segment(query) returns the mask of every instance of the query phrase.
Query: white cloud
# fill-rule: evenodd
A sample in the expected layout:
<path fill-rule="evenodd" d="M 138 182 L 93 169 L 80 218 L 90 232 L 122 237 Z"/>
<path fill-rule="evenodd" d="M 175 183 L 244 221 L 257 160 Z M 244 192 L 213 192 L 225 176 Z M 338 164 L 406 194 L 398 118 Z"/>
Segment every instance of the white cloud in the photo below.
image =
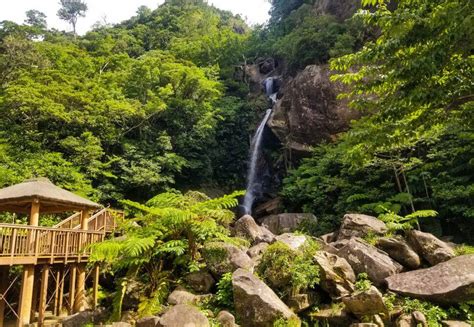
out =
<path fill-rule="evenodd" d="M 131 17 L 136 11 L 139 6 L 145 5 L 154 10 L 164 0 L 85 0 L 89 8 L 86 17 L 79 19 L 77 27 L 78 33 L 83 34 L 96 22 L 101 21 L 105 18 L 108 23 L 117 23 Z M 5 20 L 10 20 L 21 24 L 25 18 L 25 12 L 30 9 L 36 9 L 43 12 L 47 15 L 48 26 L 63 30 L 71 30 L 71 27 L 65 22 L 60 20 L 56 15 L 59 5 L 59 0 L 0 0 L 0 21 Z M 270 6 L 267 0 L 208 0 L 210 4 L 222 9 L 229 10 L 246 18 L 250 24 L 255 24 L 264 23 L 268 18 L 268 13 Z"/>

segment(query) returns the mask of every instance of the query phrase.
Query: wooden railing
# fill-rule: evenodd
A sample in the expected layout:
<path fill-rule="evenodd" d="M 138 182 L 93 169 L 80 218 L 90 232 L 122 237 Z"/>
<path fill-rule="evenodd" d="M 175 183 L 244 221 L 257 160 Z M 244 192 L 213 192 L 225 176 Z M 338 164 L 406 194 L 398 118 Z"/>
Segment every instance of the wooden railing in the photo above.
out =
<path fill-rule="evenodd" d="M 113 232 L 116 228 L 117 220 L 123 218 L 123 212 L 113 210 L 109 208 L 105 208 L 98 211 L 91 216 L 88 220 L 88 230 L 95 231 L 104 231 L 107 233 Z M 77 230 L 81 228 L 82 213 L 78 212 L 53 227 L 62 229 L 64 228 Z"/>
<path fill-rule="evenodd" d="M 85 231 L 77 229 L 53 228 L 38 227 L 25 225 L 7 224 L 0 224 L 0 265 L 27 264 L 35 264 L 41 262 L 48 263 L 65 262 L 77 262 L 82 260 L 86 260 L 90 253 L 90 245 L 102 241 L 105 237 L 105 233 L 98 231 Z"/>

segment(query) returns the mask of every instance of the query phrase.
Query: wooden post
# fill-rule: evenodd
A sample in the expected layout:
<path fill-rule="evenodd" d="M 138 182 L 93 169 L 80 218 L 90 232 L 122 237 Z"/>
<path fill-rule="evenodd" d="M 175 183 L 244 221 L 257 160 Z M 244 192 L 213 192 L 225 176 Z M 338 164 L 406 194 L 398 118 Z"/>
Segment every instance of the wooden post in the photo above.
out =
<path fill-rule="evenodd" d="M 30 318 L 31 312 L 33 291 L 34 281 L 34 265 L 25 265 L 23 269 L 22 276 L 22 282 L 20 295 L 19 310 L 19 318 L 17 322 L 17 327 L 22 327 L 30 324 Z"/>
<path fill-rule="evenodd" d="M 5 294 L 4 294 L 8 286 L 9 278 L 9 266 L 2 266 L 4 267 L 0 267 L 0 327 L 3 327 L 4 323 L 4 314 L 6 301 L 5 298 Z"/>
<path fill-rule="evenodd" d="M 38 293 L 39 295 L 39 289 L 38 284 L 41 280 L 40 281 L 41 273 L 41 267 L 39 266 L 34 266 L 34 281 L 33 285 L 32 302 L 30 313 L 30 322 L 33 322 L 35 319 L 35 315 L 38 310 L 39 298 Z"/>
<path fill-rule="evenodd" d="M 64 289 L 65 275 L 66 273 L 64 267 L 62 267 L 60 276 L 61 276 L 59 292 L 58 296 L 59 298 L 58 306 L 58 310 L 56 314 L 58 317 L 61 316 L 62 312 L 63 303 Z"/>
<path fill-rule="evenodd" d="M 98 298 L 99 278 L 99 265 L 97 264 L 95 264 L 93 268 L 93 309 L 96 310 L 98 305 Z"/>
<path fill-rule="evenodd" d="M 20 295 L 19 308 L 19 318 L 17 322 L 17 326 L 22 326 L 30 324 L 31 312 L 33 296 L 34 280 L 34 265 L 24 265 L 22 276 L 22 282 Z M 38 199 L 35 199 L 32 203 L 29 220 L 29 225 L 34 226 L 38 226 L 39 220 L 40 204 Z"/>
<path fill-rule="evenodd" d="M 78 264 L 77 269 L 77 276 L 76 293 L 74 305 L 74 313 L 80 312 L 85 310 L 85 303 L 86 297 L 85 290 L 86 268 L 86 264 Z"/>
<path fill-rule="evenodd" d="M 88 220 L 90 217 L 90 211 L 88 210 L 83 210 L 81 213 L 81 229 L 84 230 L 88 230 Z"/>
<path fill-rule="evenodd" d="M 49 265 L 44 265 L 41 274 L 40 294 L 39 299 L 38 320 L 39 325 L 42 326 L 44 322 L 47 302 L 47 296 L 49 276 L 49 269 L 50 271 Z"/>
<path fill-rule="evenodd" d="M 53 314 L 57 316 L 58 316 L 59 309 L 58 311 L 59 304 L 59 294 L 61 279 L 61 271 L 58 267 L 55 278 L 55 286 L 54 301 Z"/>
<path fill-rule="evenodd" d="M 74 310 L 76 291 L 76 278 L 77 268 L 75 264 L 74 264 L 70 266 L 70 275 L 69 294 L 69 300 L 70 308 L 69 313 L 71 316 L 74 312 Z"/>

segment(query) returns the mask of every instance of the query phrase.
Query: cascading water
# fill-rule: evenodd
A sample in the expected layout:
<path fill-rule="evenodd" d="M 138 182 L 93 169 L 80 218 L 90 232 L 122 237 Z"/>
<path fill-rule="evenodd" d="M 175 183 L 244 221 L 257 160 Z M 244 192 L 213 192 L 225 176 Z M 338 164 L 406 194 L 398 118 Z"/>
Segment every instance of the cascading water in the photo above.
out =
<path fill-rule="evenodd" d="M 259 179 L 257 166 L 261 151 L 263 133 L 267 122 L 272 112 L 272 109 L 268 109 L 255 134 L 252 140 L 250 152 L 250 160 L 247 177 L 247 185 L 246 192 L 243 203 L 242 205 L 246 214 L 251 214 L 253 205 L 257 191 L 261 188 L 261 183 Z M 266 94 L 272 101 L 272 104 L 276 102 L 277 93 L 274 93 L 274 81 L 272 77 L 270 77 L 264 80 L 263 84 Z"/>
<path fill-rule="evenodd" d="M 255 199 L 255 192 L 260 186 L 257 180 L 257 164 L 261 149 L 261 144 L 263 132 L 266 124 L 273 110 L 268 109 L 265 114 L 264 118 L 260 124 L 252 141 L 251 148 L 251 152 L 250 163 L 248 171 L 247 180 L 247 186 L 246 193 L 244 197 L 243 206 L 246 214 L 251 214 L 252 206 Z"/>

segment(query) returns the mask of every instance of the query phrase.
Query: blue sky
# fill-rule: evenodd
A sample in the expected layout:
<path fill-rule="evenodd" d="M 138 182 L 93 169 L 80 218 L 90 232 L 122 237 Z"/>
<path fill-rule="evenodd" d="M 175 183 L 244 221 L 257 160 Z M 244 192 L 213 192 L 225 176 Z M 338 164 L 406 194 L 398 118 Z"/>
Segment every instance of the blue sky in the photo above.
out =
<path fill-rule="evenodd" d="M 90 29 L 93 24 L 99 21 L 101 22 L 116 23 L 129 18 L 134 14 L 139 6 L 145 5 L 154 10 L 164 0 L 85 0 L 89 8 L 86 18 L 79 19 L 77 29 L 79 34 L 83 34 Z M 0 21 L 5 20 L 10 20 L 21 24 L 25 18 L 25 12 L 30 9 L 36 9 L 44 12 L 47 16 L 48 26 L 63 30 L 71 30 L 70 26 L 66 23 L 60 20 L 56 15 L 59 5 L 59 0 L 0 0 Z M 268 13 L 270 6 L 268 0 L 208 0 L 209 3 L 219 8 L 232 11 L 236 14 L 240 14 L 247 19 L 248 23 L 253 24 L 264 23 L 268 18 Z"/>

